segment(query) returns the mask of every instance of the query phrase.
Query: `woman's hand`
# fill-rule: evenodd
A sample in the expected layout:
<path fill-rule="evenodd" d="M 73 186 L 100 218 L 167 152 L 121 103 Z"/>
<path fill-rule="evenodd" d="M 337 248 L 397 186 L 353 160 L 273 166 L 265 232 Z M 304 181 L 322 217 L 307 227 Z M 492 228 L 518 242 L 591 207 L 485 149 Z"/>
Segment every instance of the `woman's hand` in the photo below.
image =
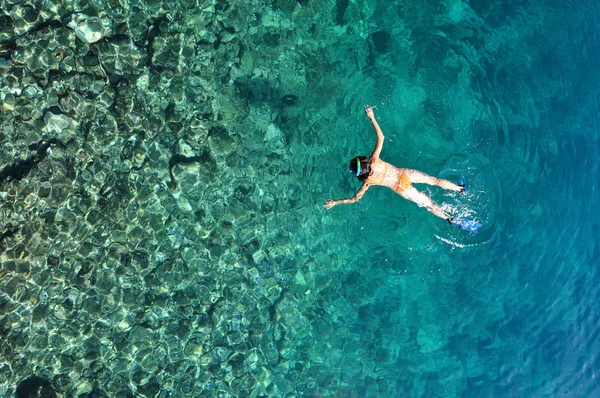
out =
<path fill-rule="evenodd" d="M 372 107 L 368 105 L 365 105 L 365 111 L 366 115 L 369 119 L 373 119 L 374 117 L 374 113 Z"/>
<path fill-rule="evenodd" d="M 334 200 L 329 199 L 324 205 L 325 209 L 330 209 L 336 205 L 338 204 L 338 202 Z"/>

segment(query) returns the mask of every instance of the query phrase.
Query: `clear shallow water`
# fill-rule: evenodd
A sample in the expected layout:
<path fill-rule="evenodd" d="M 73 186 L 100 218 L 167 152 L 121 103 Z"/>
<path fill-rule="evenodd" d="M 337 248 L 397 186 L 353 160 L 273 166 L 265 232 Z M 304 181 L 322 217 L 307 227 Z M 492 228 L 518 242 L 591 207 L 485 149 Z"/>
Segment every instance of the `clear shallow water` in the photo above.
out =
<path fill-rule="evenodd" d="M 3 168 L 35 151 L 30 144 L 55 137 L 51 152 L 23 176 L 2 174 L 2 263 L 0 392 L 27 397 L 24 380 L 35 374 L 37 384 L 67 396 L 516 396 L 594 396 L 598 394 L 597 232 L 598 104 L 596 3 L 494 3 L 300 2 L 277 1 L 273 4 L 243 2 L 155 4 L 137 8 L 129 4 L 108 15 L 101 5 L 61 5 L 58 18 L 43 12 L 36 19 L 60 20 L 39 33 L 20 17 L 25 10 L 6 4 L 12 28 L 2 31 L 8 78 L 3 80 L 2 146 Z M 376 137 L 361 107 L 372 104 L 386 137 L 384 160 L 452 180 L 466 175 L 470 193 L 462 197 L 423 187 L 437 201 L 484 222 L 477 236 L 455 229 L 383 188 L 372 188 L 359 204 L 323 211 L 325 199 L 352 196 L 359 185 L 345 171 L 349 158 L 371 152 Z M 47 68 L 61 72 L 54 85 L 39 83 L 35 93 L 23 89 L 48 75 L 24 51 L 32 42 L 57 52 L 43 40 L 51 33 L 80 68 L 69 71 L 49 60 Z M 65 18 L 77 11 L 110 19 L 112 25 L 101 42 L 82 45 Z M 63 129 L 48 113 L 68 116 L 80 125 Z"/>

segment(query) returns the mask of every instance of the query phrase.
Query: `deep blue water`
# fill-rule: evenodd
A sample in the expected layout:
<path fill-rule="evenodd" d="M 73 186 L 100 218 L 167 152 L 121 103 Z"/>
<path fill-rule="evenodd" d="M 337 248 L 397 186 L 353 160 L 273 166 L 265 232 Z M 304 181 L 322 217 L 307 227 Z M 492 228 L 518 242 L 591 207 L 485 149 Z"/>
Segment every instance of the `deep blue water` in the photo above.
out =
<path fill-rule="evenodd" d="M 377 10 L 371 28 L 393 32 L 391 50 L 376 56 L 372 64 L 362 70 L 365 85 L 353 106 L 356 128 L 338 133 L 368 154 L 375 140 L 367 121 L 361 120 L 360 103 L 376 104 L 378 117 L 387 138 L 382 157 L 389 162 L 455 180 L 465 174 L 471 186 L 466 198 L 458 198 L 460 212 L 469 209 L 485 226 L 476 237 L 452 230 L 432 216 L 388 192 L 368 192 L 362 202 L 351 209 L 333 209 L 327 217 L 342 217 L 356 224 L 334 234 L 336 242 L 360 247 L 354 277 L 343 281 L 346 290 L 364 291 L 375 285 L 379 291 L 359 311 L 359 325 L 380 336 L 377 341 L 396 356 L 385 368 L 394 396 L 595 396 L 600 392 L 597 378 L 599 338 L 597 234 L 599 223 L 597 182 L 598 156 L 598 55 L 597 3 L 589 2 L 433 2 L 410 4 L 366 3 Z M 434 198 L 452 204 L 458 200 L 431 189 Z M 335 195 L 352 194 L 351 188 L 334 189 Z"/>

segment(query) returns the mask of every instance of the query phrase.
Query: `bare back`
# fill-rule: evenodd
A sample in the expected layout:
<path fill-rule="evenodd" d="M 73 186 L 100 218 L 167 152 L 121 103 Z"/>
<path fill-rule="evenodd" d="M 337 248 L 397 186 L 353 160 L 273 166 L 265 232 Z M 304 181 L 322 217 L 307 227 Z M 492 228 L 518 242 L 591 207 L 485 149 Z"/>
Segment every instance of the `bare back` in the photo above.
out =
<path fill-rule="evenodd" d="M 397 192 L 401 192 L 413 186 L 410 179 L 404 170 L 379 159 L 372 159 L 371 166 L 372 173 L 364 182 L 370 185 L 376 185 L 385 186 Z"/>

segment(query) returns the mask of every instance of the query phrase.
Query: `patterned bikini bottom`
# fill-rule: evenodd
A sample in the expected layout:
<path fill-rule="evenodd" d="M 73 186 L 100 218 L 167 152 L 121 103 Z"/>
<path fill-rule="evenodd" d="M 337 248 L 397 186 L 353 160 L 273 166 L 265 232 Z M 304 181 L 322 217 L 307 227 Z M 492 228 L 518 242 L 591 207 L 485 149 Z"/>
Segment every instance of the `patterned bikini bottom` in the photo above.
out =
<path fill-rule="evenodd" d="M 412 184 L 410 179 L 403 169 L 402 168 L 401 174 L 398 180 L 398 182 L 394 190 L 395 192 L 399 193 L 404 191 L 412 187 Z"/>

